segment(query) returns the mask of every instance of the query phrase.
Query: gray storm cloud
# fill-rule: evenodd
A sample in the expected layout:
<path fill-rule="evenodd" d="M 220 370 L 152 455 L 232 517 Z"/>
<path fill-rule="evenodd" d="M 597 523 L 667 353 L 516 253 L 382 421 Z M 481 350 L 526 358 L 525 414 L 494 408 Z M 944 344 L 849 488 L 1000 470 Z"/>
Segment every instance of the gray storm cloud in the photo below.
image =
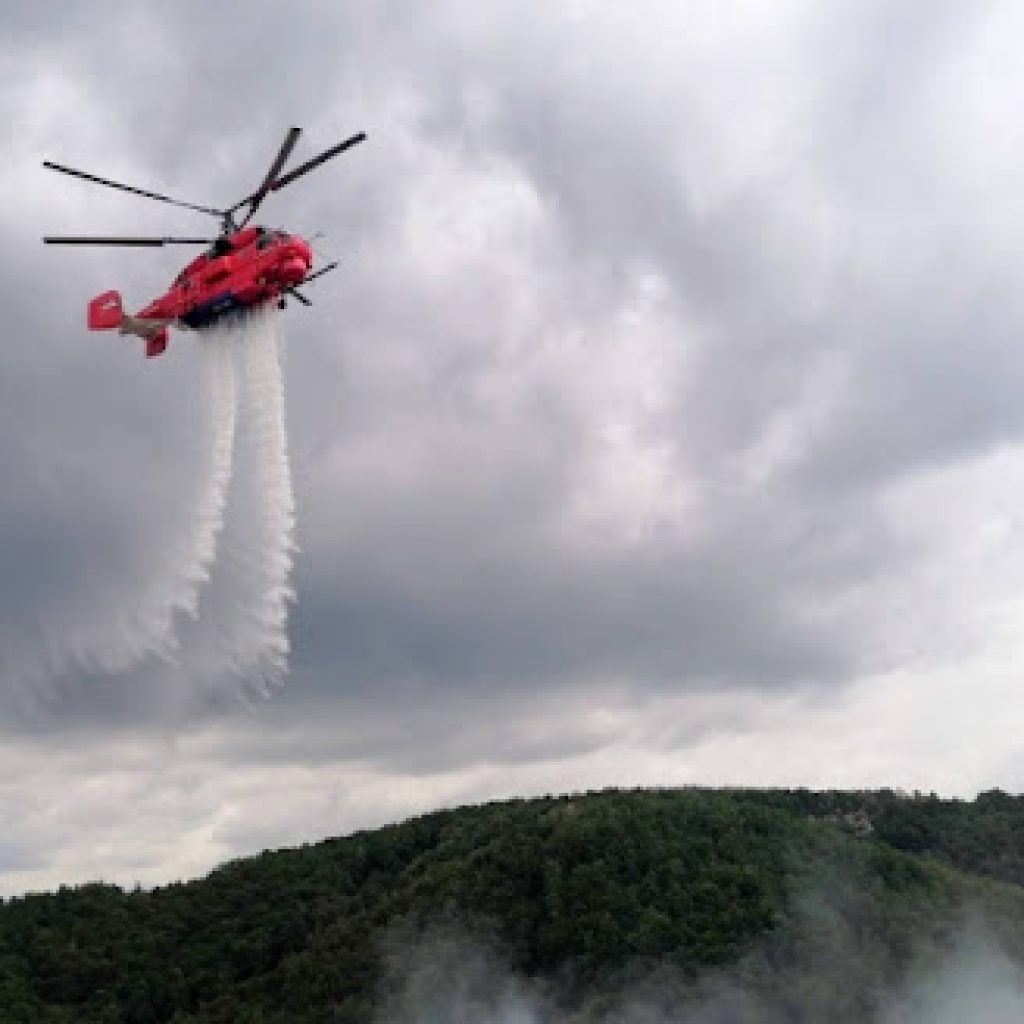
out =
<path fill-rule="evenodd" d="M 688 711 L 687 700 L 772 708 L 756 736 L 765 780 L 778 771 L 775 741 L 815 778 L 906 777 L 1005 784 L 1020 762 L 1018 746 L 981 712 L 1015 700 L 1024 571 L 1021 401 L 1024 306 L 1015 277 L 1024 257 L 1019 181 L 1024 177 L 1020 14 L 1015 3 L 759 2 L 517 5 L 457 0 L 377 6 L 307 2 L 298 18 L 279 4 L 253 0 L 245 16 L 189 0 L 116 12 L 111 4 L 17 5 L 0 14 L 0 221 L 4 339 L 0 347 L 0 664 L 24 673 L 63 646 L 90 653 L 105 639 L 130 654 L 140 619 L 160 625 L 168 607 L 196 668 L 172 687 L 165 666 L 68 672 L 34 718 L 4 715 L 2 729 L 49 744 L 79 728 L 126 742 L 161 726 L 175 691 L 202 717 L 225 693 L 210 681 L 230 660 L 204 630 L 204 611 L 229 625 L 238 663 L 271 677 L 284 654 L 286 609 L 292 683 L 229 733 L 259 761 L 371 759 L 381 772 L 466 772 L 498 751 L 502 763 L 559 765 L 581 746 L 614 751 L 615 727 L 571 720 L 558 709 L 613 706 L 680 755 L 739 734 Z M 46 231 L 177 234 L 209 227 L 187 214 L 45 174 L 38 163 L 50 158 L 200 203 L 228 203 L 256 185 L 287 124 L 305 129 L 296 160 L 362 129 L 368 145 L 267 200 L 266 222 L 305 235 L 342 268 L 311 292 L 314 308 L 288 310 L 288 425 L 295 509 L 275 478 L 278 539 L 293 514 L 297 552 L 279 542 L 257 572 L 251 540 L 268 528 L 253 502 L 257 445 L 278 445 L 274 416 L 257 442 L 241 416 L 216 570 L 202 581 L 202 517 L 197 467 L 211 464 L 211 435 L 202 432 L 203 354 L 186 341 L 150 365 L 80 327 L 87 297 L 117 285 L 135 308 L 167 285 L 181 263 L 172 254 L 52 253 L 37 243 Z M 788 726 L 803 701 L 837 720 L 854 705 L 860 718 L 830 733 L 846 752 L 837 766 Z M 704 781 L 749 763 L 750 741 L 737 740 Z M 149 606 L 153 581 L 171 578 L 178 597 Z M 624 782 L 611 755 L 588 784 Z M 956 699 L 955 678 L 971 679 L 987 700 Z M 276 638 L 259 658 L 243 653 L 262 629 Z M 230 776 L 228 742 L 217 767 Z"/>
<path fill-rule="evenodd" d="M 49 42 L 66 56 L 61 74 L 44 73 L 36 92 L 58 96 L 69 75 L 90 83 L 99 132 L 115 141 L 109 156 L 79 133 L 83 165 L 134 161 L 133 177 L 206 201 L 231 193 L 290 119 L 324 140 L 364 126 L 372 139 L 356 161 L 322 171 L 275 199 L 274 215 L 354 256 L 313 313 L 323 333 L 296 319 L 292 387 L 304 398 L 291 426 L 302 516 L 295 633 L 303 694 L 422 682 L 443 688 L 575 685 L 603 677 L 649 689 L 831 687 L 899 663 L 937 623 L 892 616 L 935 551 L 891 519 L 890 491 L 921 472 L 979 456 L 1021 432 L 1009 389 L 1020 351 L 1010 340 L 1022 313 L 1017 294 L 991 277 L 995 255 L 1008 256 L 1010 219 L 988 213 L 1009 197 L 971 155 L 991 94 L 965 88 L 1005 9 L 984 17 L 947 4 L 925 19 L 906 7 L 844 5 L 827 16 L 800 2 L 768 21 L 749 3 L 720 18 L 663 4 L 635 14 L 560 4 L 543 13 L 454 2 L 387 15 L 316 9 L 316 34 L 257 4 L 236 50 L 214 56 L 208 38 L 195 39 L 187 8 L 136 12 L 174 46 L 160 85 L 136 68 L 146 90 L 184 83 L 191 144 L 182 148 L 131 102 L 118 103 L 95 53 L 72 38 Z M 53 523 L 56 539 L 83 568 L 57 577 L 23 608 L 10 601 L 12 623 L 45 620 L 87 570 L 96 580 L 143 574 L 150 539 L 131 523 L 107 530 L 101 498 L 82 524 Z M 278 53 L 303 52 L 302 68 L 269 84 L 245 74 L 257 27 Z M 127 490 L 134 476 L 126 440 L 111 438 L 107 488 Z M 125 495 L 133 518 L 174 530 L 172 504 Z M 232 98 L 243 79 L 265 115 L 238 120 Z M 39 99 L 34 135 L 49 147 L 60 118 Z M 182 370 L 177 366 L 155 406 L 173 422 Z M 184 447 L 166 436 L 167 484 L 184 473 Z M 93 396 L 113 392 L 111 381 L 77 357 Z M 1013 181 L 1013 147 L 997 150 L 998 182 Z M 105 562 L 75 532 L 89 528 L 114 552 Z M 8 533 L 45 546 L 39 522 Z M 112 432 L 94 413 L 82 437 Z M 122 421 L 138 412 L 97 403 Z M 36 311 L 25 311 L 29 329 L 45 330 Z M 332 103 L 302 102 L 310 86 Z"/>

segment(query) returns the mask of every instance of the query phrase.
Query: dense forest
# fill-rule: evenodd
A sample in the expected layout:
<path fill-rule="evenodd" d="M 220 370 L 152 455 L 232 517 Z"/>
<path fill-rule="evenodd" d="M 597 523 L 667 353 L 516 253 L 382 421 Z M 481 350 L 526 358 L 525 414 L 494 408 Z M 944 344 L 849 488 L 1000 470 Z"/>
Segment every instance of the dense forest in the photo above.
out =
<path fill-rule="evenodd" d="M 361 1022 L 410 1019 L 402 999 L 428 998 L 452 984 L 452 973 L 467 972 L 459 999 L 477 1004 L 476 1020 L 512 981 L 529 990 L 533 1017 L 578 1021 L 612 1020 L 626 993 L 666 1008 L 683 1007 L 724 987 L 738 994 L 723 1021 L 759 1020 L 757 1005 L 770 1003 L 785 1021 L 868 1022 L 905 978 L 979 925 L 1012 963 L 1024 964 L 1024 799 L 993 790 L 968 803 L 914 793 L 683 789 L 603 792 L 497 803 L 429 814 L 398 825 L 231 862 L 200 880 L 132 893 L 98 883 L 17 898 L 0 905 L 0 1020 L 7 1022 Z M 479 970 L 484 949 L 492 967 Z"/>

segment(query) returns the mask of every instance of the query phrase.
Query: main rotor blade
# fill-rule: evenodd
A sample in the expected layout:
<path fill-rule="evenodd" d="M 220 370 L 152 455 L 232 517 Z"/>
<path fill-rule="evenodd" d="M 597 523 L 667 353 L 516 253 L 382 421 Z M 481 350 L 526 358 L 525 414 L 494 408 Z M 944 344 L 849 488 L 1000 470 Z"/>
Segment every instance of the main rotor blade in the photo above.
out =
<path fill-rule="evenodd" d="M 274 181 L 270 186 L 271 191 L 277 191 L 311 170 L 351 147 L 365 140 L 365 133 L 360 132 L 308 161 Z"/>
<path fill-rule="evenodd" d="M 340 262 L 334 261 L 314 273 L 310 274 L 303 279 L 300 283 L 304 285 L 338 267 Z"/>
<path fill-rule="evenodd" d="M 151 247 L 158 247 L 169 244 L 211 245 L 211 239 L 201 238 L 161 237 L 127 237 L 105 236 L 47 236 L 42 239 L 45 244 L 120 246 Z"/>
<path fill-rule="evenodd" d="M 49 161 L 43 161 L 43 167 L 116 189 L 177 206 L 209 214 L 220 218 L 224 216 L 224 211 L 185 202 L 154 192 L 141 189 Z"/>
<path fill-rule="evenodd" d="M 307 306 L 312 306 L 312 302 L 305 297 L 302 293 L 298 291 L 296 287 L 292 286 L 285 289 L 286 292 L 298 300 L 303 304 Z"/>
<path fill-rule="evenodd" d="M 239 226 L 243 226 L 249 221 L 268 192 L 273 182 L 283 167 L 295 145 L 301 132 L 300 128 L 293 126 L 289 131 L 258 190 L 248 199 L 250 210 Z"/>

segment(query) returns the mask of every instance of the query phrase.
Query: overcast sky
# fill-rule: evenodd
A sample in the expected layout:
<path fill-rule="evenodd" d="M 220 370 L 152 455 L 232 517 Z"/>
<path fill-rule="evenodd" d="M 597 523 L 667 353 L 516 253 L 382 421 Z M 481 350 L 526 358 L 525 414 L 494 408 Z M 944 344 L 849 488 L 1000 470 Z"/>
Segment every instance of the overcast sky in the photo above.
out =
<path fill-rule="evenodd" d="M 898 787 L 969 796 L 984 788 L 1024 789 L 1024 533 L 1024 118 L 1024 10 L 1015 2 L 701 2 L 387 3 L 65 3 L 58 12 L 26 0 L 0 12 L 0 302 L 0 894 L 95 878 L 151 884 L 201 873 L 225 858 L 322 838 L 457 802 L 612 785 L 743 784 Z M 227 205 L 256 186 L 290 124 L 304 128 L 293 164 L 362 129 L 369 141 L 268 200 L 260 216 L 308 238 L 343 265 L 283 315 L 287 412 L 298 521 L 290 678 L 266 701 L 132 659 L 141 606 L 187 534 L 203 440 L 196 341 L 176 333 L 166 358 L 144 361 L 136 343 L 84 330 L 85 302 L 111 286 L 135 309 L 163 291 L 192 250 L 44 249 L 42 233 L 205 233 L 205 218 L 42 171 L 45 158 L 205 204 Z"/>

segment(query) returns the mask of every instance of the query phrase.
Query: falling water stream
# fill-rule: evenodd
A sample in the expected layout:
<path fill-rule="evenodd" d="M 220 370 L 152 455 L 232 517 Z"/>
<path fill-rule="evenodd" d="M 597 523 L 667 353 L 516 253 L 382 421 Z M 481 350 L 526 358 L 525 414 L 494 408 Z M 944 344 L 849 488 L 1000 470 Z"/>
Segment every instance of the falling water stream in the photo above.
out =
<path fill-rule="evenodd" d="M 238 314 L 202 332 L 196 338 L 203 405 L 203 437 L 194 485 L 184 491 L 183 530 L 176 542 L 161 534 L 157 542 L 168 545 L 148 580 L 129 598 L 113 607 L 99 606 L 90 629 L 66 625 L 44 632 L 36 658 L 9 659 L 19 698 L 27 704 L 53 690 L 53 682 L 77 672 L 108 676 L 150 672 L 160 689 L 175 688 L 180 705 L 197 696 L 216 698 L 254 692 L 265 693 L 282 682 L 288 671 L 288 612 L 294 597 L 290 582 L 294 550 L 295 511 L 288 454 L 278 318 L 272 308 Z"/>

